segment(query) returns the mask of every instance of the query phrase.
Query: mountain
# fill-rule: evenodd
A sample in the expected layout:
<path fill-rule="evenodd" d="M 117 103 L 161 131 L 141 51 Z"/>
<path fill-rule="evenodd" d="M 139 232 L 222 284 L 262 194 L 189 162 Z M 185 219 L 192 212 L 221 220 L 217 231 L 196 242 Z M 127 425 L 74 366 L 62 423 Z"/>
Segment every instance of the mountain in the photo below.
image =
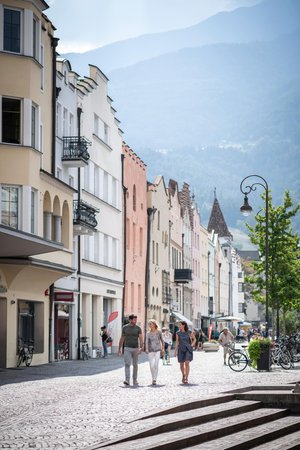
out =
<path fill-rule="evenodd" d="M 137 38 L 129 39 L 111 44 L 83 53 L 70 53 L 61 55 L 70 60 L 73 69 L 82 75 L 87 72 L 88 64 L 94 64 L 106 73 L 118 68 L 125 67 L 150 58 L 185 48 L 217 43 L 244 43 L 252 41 L 261 41 L 273 39 L 278 35 L 293 31 L 299 26 L 300 4 L 299 0 L 268 0 L 251 7 L 242 7 L 230 12 L 222 12 L 194 26 L 169 32 L 144 35 Z"/>
<path fill-rule="evenodd" d="M 240 219 L 239 208 L 241 201 L 239 186 L 241 179 L 251 173 L 257 173 L 267 178 L 276 203 L 280 202 L 285 189 L 290 189 L 295 198 L 299 200 L 300 100 L 300 30 L 271 41 L 242 44 L 219 44 L 186 49 L 142 62 L 110 73 L 112 97 L 116 100 L 116 108 L 121 118 L 126 140 L 144 160 L 148 166 L 148 174 L 150 181 L 158 173 L 181 181 L 187 181 L 193 189 L 201 207 L 202 219 L 207 220 L 211 205 L 206 202 L 212 198 L 215 185 L 223 201 L 222 209 L 228 213 L 228 224 L 234 227 Z"/>
<path fill-rule="evenodd" d="M 288 86 L 291 91 L 289 98 L 298 90 L 298 81 L 300 74 L 300 30 L 271 42 L 240 44 L 220 44 L 189 49 L 185 49 L 109 73 L 112 97 L 116 100 L 118 115 L 122 118 L 122 126 L 131 145 L 152 147 L 156 149 L 170 149 L 184 146 L 211 145 L 226 141 L 257 140 L 269 134 L 284 136 L 286 131 L 283 125 L 290 126 L 288 121 L 278 128 L 278 119 L 282 118 L 277 99 L 278 95 L 287 99 L 288 93 L 284 94 Z M 299 138 L 297 126 L 294 131 Z M 275 110 L 277 117 L 272 117 Z M 287 107 L 292 106 L 289 100 Z"/>
<path fill-rule="evenodd" d="M 215 187 L 227 224 L 231 227 L 242 228 L 244 221 L 240 218 L 239 210 L 243 197 L 239 189 L 241 180 L 250 174 L 259 174 L 268 181 L 274 203 L 281 204 L 284 190 L 289 189 L 295 202 L 300 201 L 299 169 L 300 165 L 300 0 L 267 0 L 255 6 L 238 9 L 229 13 L 221 13 L 188 29 L 154 35 L 150 35 L 114 44 L 79 56 L 82 65 L 95 64 L 105 71 L 109 68 L 119 67 L 108 73 L 110 80 L 110 95 L 114 100 L 126 141 L 146 162 L 149 182 L 158 174 L 175 179 L 181 184 L 184 180 L 189 183 L 200 208 L 203 224 L 207 223 L 213 199 L 213 192 Z M 262 190 L 258 189 L 251 199 L 252 206 L 256 212 L 263 206 L 260 197 Z M 300 231 L 300 219 L 295 225 Z M 71 63 L 74 68 L 74 60 L 70 57 Z"/>

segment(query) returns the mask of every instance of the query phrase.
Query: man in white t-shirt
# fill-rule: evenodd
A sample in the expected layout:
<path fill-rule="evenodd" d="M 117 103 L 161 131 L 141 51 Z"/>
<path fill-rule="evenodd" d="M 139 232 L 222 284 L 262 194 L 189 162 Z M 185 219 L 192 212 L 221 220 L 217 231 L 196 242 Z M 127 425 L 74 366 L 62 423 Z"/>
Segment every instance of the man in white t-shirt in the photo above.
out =
<path fill-rule="evenodd" d="M 224 365 L 226 365 L 226 356 L 229 352 L 230 348 L 230 344 L 234 341 L 234 338 L 232 334 L 228 329 L 227 327 L 224 327 L 219 337 L 218 342 L 222 345 L 223 349 L 224 361 Z"/>

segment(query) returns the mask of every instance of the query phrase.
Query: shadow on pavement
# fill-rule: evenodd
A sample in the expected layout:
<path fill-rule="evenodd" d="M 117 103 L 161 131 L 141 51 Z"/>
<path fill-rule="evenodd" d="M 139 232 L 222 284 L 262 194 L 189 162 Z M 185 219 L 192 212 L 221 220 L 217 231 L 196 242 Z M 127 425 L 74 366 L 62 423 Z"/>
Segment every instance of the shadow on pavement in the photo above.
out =
<path fill-rule="evenodd" d="M 63 377 L 86 376 L 96 375 L 124 367 L 124 363 L 123 358 L 116 355 L 111 355 L 106 358 L 84 360 L 69 360 L 50 363 L 36 366 L 2 369 L 0 367 L 0 386 L 15 383 Z M 139 362 L 143 362 L 147 361 L 147 356 L 144 354 L 140 356 Z"/>

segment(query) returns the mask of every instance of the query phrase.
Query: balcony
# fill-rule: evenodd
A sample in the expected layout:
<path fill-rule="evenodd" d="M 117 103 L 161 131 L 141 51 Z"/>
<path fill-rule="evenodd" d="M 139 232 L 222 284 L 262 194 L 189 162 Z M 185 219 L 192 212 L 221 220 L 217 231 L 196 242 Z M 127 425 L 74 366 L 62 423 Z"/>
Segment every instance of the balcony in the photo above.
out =
<path fill-rule="evenodd" d="M 73 200 L 73 218 L 74 234 L 78 235 L 81 234 L 87 234 L 92 235 L 95 230 L 98 223 L 96 219 L 96 213 L 99 213 L 99 209 L 96 208 L 81 200 Z"/>
<path fill-rule="evenodd" d="M 192 270 L 190 269 L 175 269 L 174 272 L 174 281 L 177 283 L 189 283 L 191 280 L 192 282 Z"/>
<path fill-rule="evenodd" d="M 63 152 L 62 161 L 66 167 L 81 167 L 85 166 L 88 162 L 90 156 L 87 150 L 88 146 L 92 143 L 84 137 L 72 136 L 63 137 Z"/>

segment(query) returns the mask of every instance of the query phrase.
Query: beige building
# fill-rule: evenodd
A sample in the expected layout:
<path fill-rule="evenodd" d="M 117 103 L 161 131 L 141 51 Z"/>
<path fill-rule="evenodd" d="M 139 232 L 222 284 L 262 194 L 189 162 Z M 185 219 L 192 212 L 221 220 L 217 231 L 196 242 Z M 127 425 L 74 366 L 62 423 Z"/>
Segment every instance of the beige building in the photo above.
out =
<path fill-rule="evenodd" d="M 56 96 L 55 81 L 55 50 L 57 42 L 53 35 L 53 26 L 43 14 L 48 5 L 43 1 L 28 1 L 8 0 L 0 3 L 0 20 L 2 32 L 0 39 L 0 88 L 1 104 L 0 151 L 1 155 L 0 176 L 0 191 L 1 199 L 0 222 L 0 315 L 1 319 L 0 334 L 0 366 L 5 367 L 15 367 L 18 347 L 18 341 L 34 340 L 34 353 L 33 364 L 46 363 L 49 359 L 49 299 L 50 287 L 58 278 L 72 273 L 72 241 L 73 197 L 74 189 L 55 176 L 55 120 L 54 116 Z"/>
<path fill-rule="evenodd" d="M 160 326 L 169 323 L 169 309 L 171 298 L 169 263 L 169 235 L 170 213 L 170 202 L 163 176 L 158 176 L 153 184 L 148 183 L 148 264 L 146 293 L 147 301 L 146 322 L 151 318 L 157 320 Z"/>

